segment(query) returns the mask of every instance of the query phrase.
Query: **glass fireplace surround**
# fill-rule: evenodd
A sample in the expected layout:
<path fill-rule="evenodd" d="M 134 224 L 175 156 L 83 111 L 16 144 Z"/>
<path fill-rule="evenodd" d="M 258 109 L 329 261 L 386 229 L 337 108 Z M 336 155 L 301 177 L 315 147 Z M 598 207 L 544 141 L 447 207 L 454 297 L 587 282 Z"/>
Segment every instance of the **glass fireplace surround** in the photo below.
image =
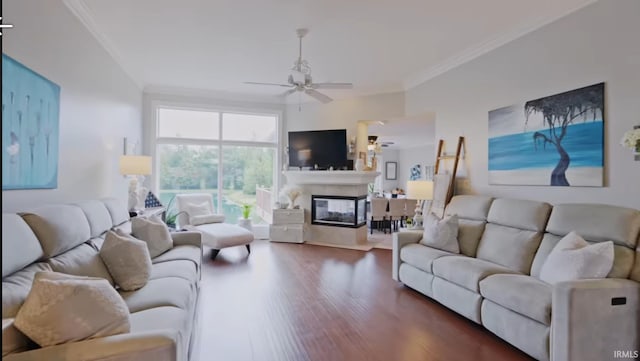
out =
<path fill-rule="evenodd" d="M 346 196 L 334 196 L 312 195 L 312 206 L 311 208 L 312 224 L 321 225 L 357 228 L 366 225 L 366 195 L 356 197 Z"/>

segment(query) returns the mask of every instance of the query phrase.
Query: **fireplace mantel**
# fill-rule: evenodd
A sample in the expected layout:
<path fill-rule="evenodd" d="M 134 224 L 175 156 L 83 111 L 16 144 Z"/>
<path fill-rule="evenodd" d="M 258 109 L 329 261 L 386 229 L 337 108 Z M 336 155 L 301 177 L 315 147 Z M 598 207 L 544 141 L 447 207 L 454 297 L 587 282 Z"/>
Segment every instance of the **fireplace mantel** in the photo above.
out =
<path fill-rule="evenodd" d="M 343 171 L 339 170 L 331 171 L 304 171 L 283 171 L 284 176 L 287 178 L 287 182 L 291 184 L 304 185 L 359 185 L 373 183 L 375 179 L 381 173 L 374 171 Z"/>

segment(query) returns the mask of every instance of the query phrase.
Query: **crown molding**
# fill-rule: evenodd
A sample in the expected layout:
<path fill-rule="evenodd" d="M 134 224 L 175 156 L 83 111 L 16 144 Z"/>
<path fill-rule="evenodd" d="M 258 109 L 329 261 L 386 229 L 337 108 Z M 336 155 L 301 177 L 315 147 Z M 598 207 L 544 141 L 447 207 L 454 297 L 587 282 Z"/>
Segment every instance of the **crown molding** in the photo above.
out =
<path fill-rule="evenodd" d="M 245 102 L 260 103 L 272 105 L 285 105 L 283 97 L 270 95 L 259 95 L 229 92 L 207 89 L 200 89 L 158 85 L 146 85 L 143 90 L 144 94 L 157 95 L 182 96 L 187 97 L 240 102 Z"/>
<path fill-rule="evenodd" d="M 126 65 L 120 53 L 109 39 L 102 32 L 92 16 L 89 8 L 85 4 L 83 0 L 62 0 L 67 7 L 81 22 L 123 71 L 134 83 L 141 90 L 144 88 L 144 83 L 141 78 L 137 77 L 135 72 Z"/>
<path fill-rule="evenodd" d="M 403 83 L 405 91 L 412 89 L 436 77 L 462 65 L 521 37 L 573 13 L 581 9 L 598 1 L 599 0 L 589 0 L 577 6 L 571 8 L 559 15 L 541 19 L 538 21 L 505 34 L 494 37 L 486 41 L 471 47 L 455 55 L 448 58 L 444 61 L 423 71 L 416 73 L 411 76 L 406 78 Z"/>

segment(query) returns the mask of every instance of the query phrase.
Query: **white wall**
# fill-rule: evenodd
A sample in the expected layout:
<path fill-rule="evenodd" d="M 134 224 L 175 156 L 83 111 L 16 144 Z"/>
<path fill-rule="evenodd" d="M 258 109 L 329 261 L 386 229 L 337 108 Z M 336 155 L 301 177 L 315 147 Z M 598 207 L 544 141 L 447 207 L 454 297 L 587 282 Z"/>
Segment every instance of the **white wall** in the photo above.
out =
<path fill-rule="evenodd" d="M 402 186 L 399 180 L 400 173 L 399 160 L 399 154 L 398 150 L 394 149 L 383 148 L 381 156 L 382 163 L 381 168 L 382 186 L 384 191 L 391 191 L 396 188 L 406 188 Z M 395 180 L 390 180 L 386 179 L 386 162 L 396 162 L 396 172 L 397 172 Z"/>
<path fill-rule="evenodd" d="M 447 151 L 453 151 L 458 135 L 466 136 L 467 153 L 458 173 L 468 176 L 468 183 L 460 190 L 466 193 L 480 193 L 503 197 L 514 197 L 547 201 L 552 203 L 571 202 L 596 202 L 640 208 L 640 162 L 634 162 L 632 152 L 618 145 L 623 133 L 640 123 L 640 49 L 638 45 L 640 30 L 640 0 L 601 0 L 585 8 L 410 90 L 406 94 L 406 115 L 432 111 L 436 112 L 436 139 L 443 137 L 448 144 Z M 529 100 L 605 81 L 605 188 L 522 186 L 492 186 L 488 184 L 488 111 L 522 101 Z"/>
<path fill-rule="evenodd" d="M 6 0 L 2 2 L 3 8 L 3 22 L 13 24 L 15 28 L 2 32 L 3 52 L 60 86 L 60 108 L 58 188 L 53 190 L 2 191 L 2 211 L 24 210 L 29 207 L 46 203 L 63 202 L 107 196 L 114 196 L 127 200 L 127 181 L 118 173 L 118 158 L 123 152 L 123 137 L 128 137 L 130 143 L 141 140 L 141 116 L 142 92 L 128 77 L 78 20 L 60 1 L 36 1 Z"/>
<path fill-rule="evenodd" d="M 435 154 L 434 147 L 431 143 L 427 145 L 418 147 L 399 149 L 398 152 L 398 157 L 399 161 L 398 166 L 398 186 L 406 191 L 406 185 L 410 175 L 410 170 L 415 164 L 421 164 L 422 176 L 425 180 L 425 166 L 431 166 L 435 164 Z"/>

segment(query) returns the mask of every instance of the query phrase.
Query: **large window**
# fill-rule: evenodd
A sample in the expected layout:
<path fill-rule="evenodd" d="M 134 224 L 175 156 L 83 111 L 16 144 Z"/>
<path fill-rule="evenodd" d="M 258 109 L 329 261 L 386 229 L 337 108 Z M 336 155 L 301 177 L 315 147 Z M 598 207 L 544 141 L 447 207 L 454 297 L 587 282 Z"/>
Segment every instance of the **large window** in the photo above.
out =
<path fill-rule="evenodd" d="M 249 204 L 253 205 L 252 220 L 254 224 L 264 223 L 266 214 L 271 206 L 271 195 L 276 179 L 278 139 L 278 116 L 267 114 L 245 114 L 233 112 L 167 108 L 161 107 L 157 109 L 156 134 L 156 154 L 158 169 L 156 183 L 161 202 L 168 205 L 177 193 L 209 193 L 213 196 L 216 212 L 225 214 L 227 223 L 236 223 L 241 214 L 242 205 Z"/>

